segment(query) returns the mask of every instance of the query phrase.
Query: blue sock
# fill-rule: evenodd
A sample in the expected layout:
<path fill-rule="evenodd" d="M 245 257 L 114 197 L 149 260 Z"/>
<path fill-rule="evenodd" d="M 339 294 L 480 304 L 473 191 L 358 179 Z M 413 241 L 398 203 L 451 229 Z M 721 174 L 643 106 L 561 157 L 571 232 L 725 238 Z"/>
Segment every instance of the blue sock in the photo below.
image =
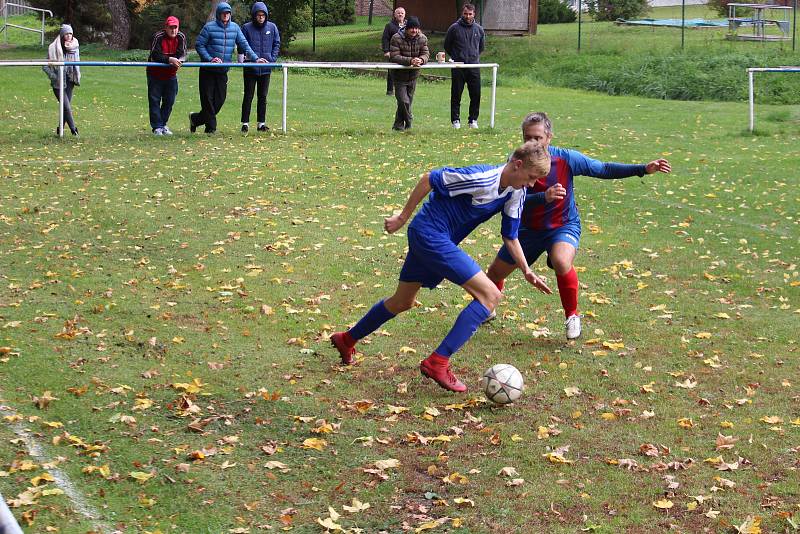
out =
<path fill-rule="evenodd" d="M 488 318 L 491 312 L 479 300 L 473 300 L 470 304 L 465 307 L 459 315 L 450 331 L 435 352 L 442 356 L 449 358 L 453 354 L 459 350 L 472 336 L 480 325 Z"/>
<path fill-rule="evenodd" d="M 360 340 L 376 330 L 387 321 L 396 317 L 385 307 L 383 299 L 374 305 L 349 331 L 350 335 L 356 340 Z"/>

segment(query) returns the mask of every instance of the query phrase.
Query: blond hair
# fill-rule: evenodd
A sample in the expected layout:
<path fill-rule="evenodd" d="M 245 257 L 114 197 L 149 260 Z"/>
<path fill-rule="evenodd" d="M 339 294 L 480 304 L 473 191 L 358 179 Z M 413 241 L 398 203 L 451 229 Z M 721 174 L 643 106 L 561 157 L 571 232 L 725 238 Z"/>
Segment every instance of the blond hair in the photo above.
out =
<path fill-rule="evenodd" d="M 525 143 L 516 149 L 512 155 L 512 159 L 523 161 L 523 166 L 532 169 L 539 176 L 545 176 L 550 172 L 551 160 L 549 153 L 545 147 L 537 141 L 532 140 Z"/>

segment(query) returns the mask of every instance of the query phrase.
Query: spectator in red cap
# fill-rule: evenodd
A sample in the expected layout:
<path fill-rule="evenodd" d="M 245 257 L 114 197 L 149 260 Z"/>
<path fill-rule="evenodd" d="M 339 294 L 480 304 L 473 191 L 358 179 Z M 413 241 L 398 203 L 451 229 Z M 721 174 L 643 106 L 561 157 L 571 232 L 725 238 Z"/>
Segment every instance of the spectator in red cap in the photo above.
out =
<path fill-rule="evenodd" d="M 155 33 L 153 37 L 148 62 L 163 63 L 170 66 L 160 67 L 147 67 L 147 75 L 150 125 L 154 135 L 172 135 L 172 132 L 167 125 L 178 90 L 177 71 L 185 60 L 187 54 L 186 37 L 179 29 L 179 19 L 174 16 L 168 16 L 165 22 L 164 29 Z"/>

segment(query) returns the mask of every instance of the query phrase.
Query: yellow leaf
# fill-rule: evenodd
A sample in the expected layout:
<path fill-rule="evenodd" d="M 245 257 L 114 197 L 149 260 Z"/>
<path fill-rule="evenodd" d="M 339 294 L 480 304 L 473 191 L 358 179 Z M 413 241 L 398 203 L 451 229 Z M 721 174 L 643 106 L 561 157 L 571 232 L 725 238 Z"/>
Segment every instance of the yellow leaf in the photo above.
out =
<path fill-rule="evenodd" d="M 414 532 L 417 533 L 437 528 L 440 524 L 438 521 L 434 520 L 433 521 L 429 521 L 421 524 L 416 528 Z"/>
<path fill-rule="evenodd" d="M 721 312 L 714 315 L 715 318 L 724 319 L 730 319 L 730 317 L 727 313 Z"/>
<path fill-rule="evenodd" d="M 382 470 L 393 468 L 397 468 L 401 465 L 400 461 L 396 459 L 391 458 L 389 459 L 376 461 L 375 466 L 377 469 Z"/>
<path fill-rule="evenodd" d="M 327 446 L 327 441 L 317 438 L 306 438 L 301 446 L 305 449 L 312 449 L 316 450 L 321 451 Z"/>
<path fill-rule="evenodd" d="M 567 397 L 572 397 L 579 396 L 583 393 L 582 392 L 578 387 L 567 387 L 563 389 Z"/>
<path fill-rule="evenodd" d="M 620 342 L 609 341 L 605 341 L 601 344 L 610 350 L 619 350 L 624 348 L 625 347 L 624 343 Z"/>
<path fill-rule="evenodd" d="M 130 472 L 129 475 L 132 478 L 136 480 L 142 485 L 155 476 L 155 474 L 151 472 Z"/>
<path fill-rule="evenodd" d="M 707 339 L 713 336 L 712 335 L 710 332 L 699 332 L 693 337 L 700 339 Z"/>
<path fill-rule="evenodd" d="M 694 424 L 691 418 L 680 418 L 677 420 L 677 424 L 682 428 L 688 429 L 693 428 Z"/>
<path fill-rule="evenodd" d="M 317 518 L 316 522 L 326 529 L 336 531 L 343 531 L 342 526 L 336 523 L 329 517 L 324 519 Z"/>
<path fill-rule="evenodd" d="M 609 421 L 613 421 L 618 419 L 617 415 L 611 412 L 605 412 L 601 414 L 601 418 L 604 420 Z"/>
<path fill-rule="evenodd" d="M 32 478 L 30 483 L 34 486 L 38 486 L 42 483 L 52 482 L 56 480 L 53 477 L 50 473 L 45 472 L 41 475 Z"/>
<path fill-rule="evenodd" d="M 654 507 L 661 509 L 667 510 L 672 508 L 675 504 L 673 502 L 667 499 L 662 499 L 660 500 L 652 503 Z"/>
<path fill-rule="evenodd" d="M 64 491 L 58 488 L 51 488 L 49 489 L 43 489 L 41 493 L 43 497 L 44 496 L 63 495 Z"/>
<path fill-rule="evenodd" d="M 372 506 L 368 503 L 363 503 L 354 497 L 352 500 L 352 506 L 343 505 L 343 509 L 348 512 L 353 513 L 357 513 L 361 511 L 369 509 Z"/>
<path fill-rule="evenodd" d="M 404 346 L 400 348 L 400 352 L 406 354 L 413 354 L 417 353 L 417 350 L 413 348 L 406 346 Z"/>
<path fill-rule="evenodd" d="M 456 505 L 461 505 L 473 507 L 475 506 L 475 502 L 470 499 L 457 497 L 453 499 L 453 501 Z"/>
<path fill-rule="evenodd" d="M 784 420 L 781 417 L 777 416 L 766 416 L 759 419 L 759 420 L 768 424 L 783 424 Z"/>
<path fill-rule="evenodd" d="M 552 463 L 559 464 L 571 464 L 575 461 L 564 458 L 562 454 L 554 452 L 550 452 L 543 455 L 542 456 Z"/>
<path fill-rule="evenodd" d="M 748 516 L 743 524 L 739 526 L 734 526 L 738 533 L 743 534 L 761 534 L 762 532 L 760 527 L 761 521 L 761 516 Z"/>

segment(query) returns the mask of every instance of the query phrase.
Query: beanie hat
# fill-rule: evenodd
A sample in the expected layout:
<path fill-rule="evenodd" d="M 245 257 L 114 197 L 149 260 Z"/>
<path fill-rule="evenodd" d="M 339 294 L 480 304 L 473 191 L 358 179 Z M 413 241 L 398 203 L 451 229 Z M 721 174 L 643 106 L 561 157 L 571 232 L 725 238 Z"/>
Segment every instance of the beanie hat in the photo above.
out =
<path fill-rule="evenodd" d="M 60 36 L 64 36 L 66 34 L 74 34 L 72 26 L 68 24 L 62 24 L 62 25 L 59 32 Z"/>
<path fill-rule="evenodd" d="M 421 28 L 419 19 L 415 16 L 409 16 L 406 22 L 406 28 Z"/>

